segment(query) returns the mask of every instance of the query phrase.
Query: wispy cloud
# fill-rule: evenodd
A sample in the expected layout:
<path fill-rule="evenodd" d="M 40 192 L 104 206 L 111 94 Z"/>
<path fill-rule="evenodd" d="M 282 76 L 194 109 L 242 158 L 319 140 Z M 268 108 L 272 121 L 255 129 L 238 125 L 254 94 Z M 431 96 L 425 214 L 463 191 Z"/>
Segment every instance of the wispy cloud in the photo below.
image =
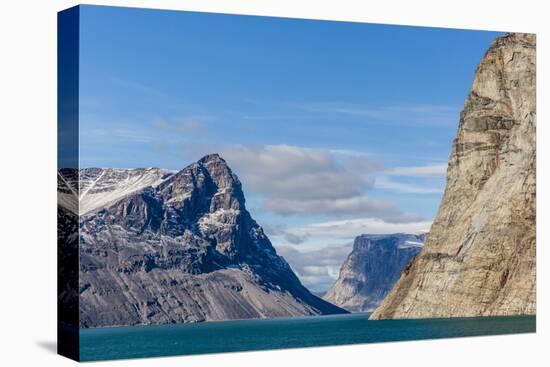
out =
<path fill-rule="evenodd" d="M 402 167 L 398 167 L 390 169 L 385 171 L 386 174 L 391 175 L 397 176 L 420 177 L 445 177 L 447 169 L 447 164 L 431 164 L 433 165 L 418 166 Z"/>
<path fill-rule="evenodd" d="M 439 194 L 443 192 L 443 187 L 434 187 L 422 185 L 407 183 L 402 182 L 390 179 L 391 178 L 381 175 L 376 177 L 375 186 L 377 189 L 381 189 L 395 191 L 403 193 L 418 194 Z"/>
<path fill-rule="evenodd" d="M 458 111 L 460 111 L 460 106 L 435 105 L 425 104 L 403 104 L 385 105 L 353 104 L 330 102 L 328 103 L 305 103 L 297 106 L 303 110 L 313 113 L 322 114 L 331 114 L 355 117 L 364 118 L 370 122 L 379 122 L 391 125 L 397 125 L 434 126 L 448 127 L 456 124 L 458 117 Z"/>
<path fill-rule="evenodd" d="M 443 192 L 445 182 L 442 178 L 446 177 L 447 164 L 431 164 L 422 166 L 409 166 L 397 167 L 385 170 L 376 176 L 375 184 L 375 188 L 380 189 L 412 194 L 439 194 Z"/>
<path fill-rule="evenodd" d="M 392 126 L 419 126 L 442 127 L 447 128 L 451 126 L 456 126 L 462 106 L 458 105 L 453 105 L 422 103 L 414 103 L 373 104 L 368 102 L 362 103 L 350 103 L 338 101 L 321 101 L 317 102 L 307 101 L 282 101 L 247 99 L 245 102 L 253 106 L 274 111 L 268 114 L 264 113 L 244 114 L 242 119 L 261 120 L 278 120 L 285 119 L 289 120 L 308 119 L 317 119 L 329 117 L 350 118 L 360 118 L 371 123 L 379 123 Z"/>
<path fill-rule="evenodd" d="M 82 130 L 81 134 L 89 138 L 95 137 L 105 141 L 108 140 L 113 140 L 119 142 L 149 143 L 151 143 L 159 140 L 159 138 L 132 128 L 131 126 L 126 126 L 118 123 L 118 127 L 114 128 L 101 128 L 101 127 Z"/>
<path fill-rule="evenodd" d="M 173 96 L 161 90 L 146 83 L 134 80 L 126 79 L 111 75 L 105 78 L 109 82 L 120 88 L 132 90 L 132 91 L 151 96 L 174 99 Z"/>
<path fill-rule="evenodd" d="M 204 134 L 207 130 L 206 117 L 187 117 L 189 118 L 177 119 L 160 119 L 154 122 L 153 123 L 153 127 L 162 130 L 171 132 L 184 133 L 199 133 Z"/>
<path fill-rule="evenodd" d="M 374 199 L 364 196 L 350 197 L 352 198 L 334 199 L 302 200 L 290 200 L 282 198 L 270 198 L 265 200 L 264 208 L 280 215 L 311 214 L 320 214 L 340 216 L 355 216 L 360 215 L 383 219 L 392 222 L 404 222 L 417 220 L 422 217 L 416 215 L 404 213 L 395 204 L 382 200 Z"/>
<path fill-rule="evenodd" d="M 345 149 L 328 149 L 329 152 L 346 156 L 359 157 L 372 157 L 373 155 L 374 154 L 362 151 L 351 150 Z"/>

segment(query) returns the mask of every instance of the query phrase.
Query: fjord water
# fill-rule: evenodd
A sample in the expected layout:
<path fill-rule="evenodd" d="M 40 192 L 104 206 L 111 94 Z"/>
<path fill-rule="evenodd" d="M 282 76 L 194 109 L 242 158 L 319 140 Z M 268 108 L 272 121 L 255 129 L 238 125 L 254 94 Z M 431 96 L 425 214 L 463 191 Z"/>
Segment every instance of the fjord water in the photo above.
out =
<path fill-rule="evenodd" d="M 474 336 L 511 334 L 536 332 L 536 316 L 519 316 L 408 320 L 390 320 L 368 321 L 369 312 L 344 315 L 299 317 L 258 320 L 247 320 L 197 323 L 191 324 L 85 329 L 80 330 L 81 361 L 150 357 L 258 350 L 369 343 Z"/>

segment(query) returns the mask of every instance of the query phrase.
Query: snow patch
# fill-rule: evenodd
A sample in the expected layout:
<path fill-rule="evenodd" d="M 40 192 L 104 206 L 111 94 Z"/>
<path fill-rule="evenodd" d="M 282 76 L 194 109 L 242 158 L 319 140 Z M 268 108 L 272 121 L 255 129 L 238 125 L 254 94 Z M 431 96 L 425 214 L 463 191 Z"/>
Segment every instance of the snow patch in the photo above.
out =
<path fill-rule="evenodd" d="M 406 241 L 405 241 L 399 245 L 399 248 L 406 248 L 419 247 L 423 247 L 424 245 L 424 243 L 423 242 L 413 241 L 408 240 Z"/>
<path fill-rule="evenodd" d="M 58 175 L 73 194 L 74 199 L 68 197 L 65 193 L 58 195 L 58 201 L 59 205 L 81 215 L 105 206 L 133 193 L 150 186 L 157 186 L 173 175 L 172 171 L 154 168 L 142 169 L 112 169 L 81 169 L 79 172 L 79 178 L 80 190 L 78 191 L 60 174 Z M 78 198 L 78 205 L 75 204 L 77 192 L 80 194 Z"/>
<path fill-rule="evenodd" d="M 237 216 L 241 211 L 233 209 L 227 209 L 221 208 L 212 213 L 209 213 L 200 218 L 198 222 L 201 232 L 207 230 L 212 227 L 216 228 L 233 226 L 235 223 L 225 220 L 229 217 L 233 217 Z"/>

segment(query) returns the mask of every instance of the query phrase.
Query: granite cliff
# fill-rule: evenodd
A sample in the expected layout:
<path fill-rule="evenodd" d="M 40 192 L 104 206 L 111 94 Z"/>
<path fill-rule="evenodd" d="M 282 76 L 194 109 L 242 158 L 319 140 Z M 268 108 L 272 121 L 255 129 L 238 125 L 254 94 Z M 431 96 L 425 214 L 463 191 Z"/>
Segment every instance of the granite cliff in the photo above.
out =
<path fill-rule="evenodd" d="M 240 181 L 218 154 L 211 154 L 177 173 L 156 169 L 117 170 L 111 169 L 81 169 L 78 174 L 60 170 L 59 204 L 63 212 L 79 213 L 79 247 L 80 271 L 79 278 L 80 326 L 85 327 L 196 322 L 200 321 L 345 313 L 345 311 L 313 295 L 302 285 L 285 260 L 278 255 L 260 226 L 253 220 L 245 206 L 245 200 Z"/>
<path fill-rule="evenodd" d="M 535 259 L 536 138 L 535 59 L 536 51 L 535 36 L 530 34 L 508 34 L 495 40 L 483 58 L 476 71 L 474 81 L 460 117 L 460 122 L 448 164 L 446 189 L 436 218 L 427 236 L 424 248 L 402 275 L 381 306 L 372 314 L 371 319 L 450 317 L 532 314 L 536 312 Z"/>
<path fill-rule="evenodd" d="M 357 236 L 354 242 L 353 249 L 341 267 L 338 279 L 328 292 L 324 295 L 324 299 L 351 312 L 362 312 L 371 311 L 377 308 L 399 278 L 401 272 L 420 251 L 424 241 L 424 235 L 402 234 L 376 235 L 366 235 Z"/>

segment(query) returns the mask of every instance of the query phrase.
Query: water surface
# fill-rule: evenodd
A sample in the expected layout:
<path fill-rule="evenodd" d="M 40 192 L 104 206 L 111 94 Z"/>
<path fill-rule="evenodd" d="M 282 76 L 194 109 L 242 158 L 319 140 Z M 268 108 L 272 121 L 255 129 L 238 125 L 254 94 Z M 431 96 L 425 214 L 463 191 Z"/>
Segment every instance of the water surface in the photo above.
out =
<path fill-rule="evenodd" d="M 190 324 L 87 329 L 80 329 L 80 344 L 81 360 L 85 361 L 210 353 L 321 346 L 443 338 L 524 333 L 536 332 L 536 317 L 530 316 L 405 320 L 386 320 L 368 321 L 369 313 L 358 313 L 343 315 L 284 318 L 262 320 L 248 320 L 213 322 Z"/>

